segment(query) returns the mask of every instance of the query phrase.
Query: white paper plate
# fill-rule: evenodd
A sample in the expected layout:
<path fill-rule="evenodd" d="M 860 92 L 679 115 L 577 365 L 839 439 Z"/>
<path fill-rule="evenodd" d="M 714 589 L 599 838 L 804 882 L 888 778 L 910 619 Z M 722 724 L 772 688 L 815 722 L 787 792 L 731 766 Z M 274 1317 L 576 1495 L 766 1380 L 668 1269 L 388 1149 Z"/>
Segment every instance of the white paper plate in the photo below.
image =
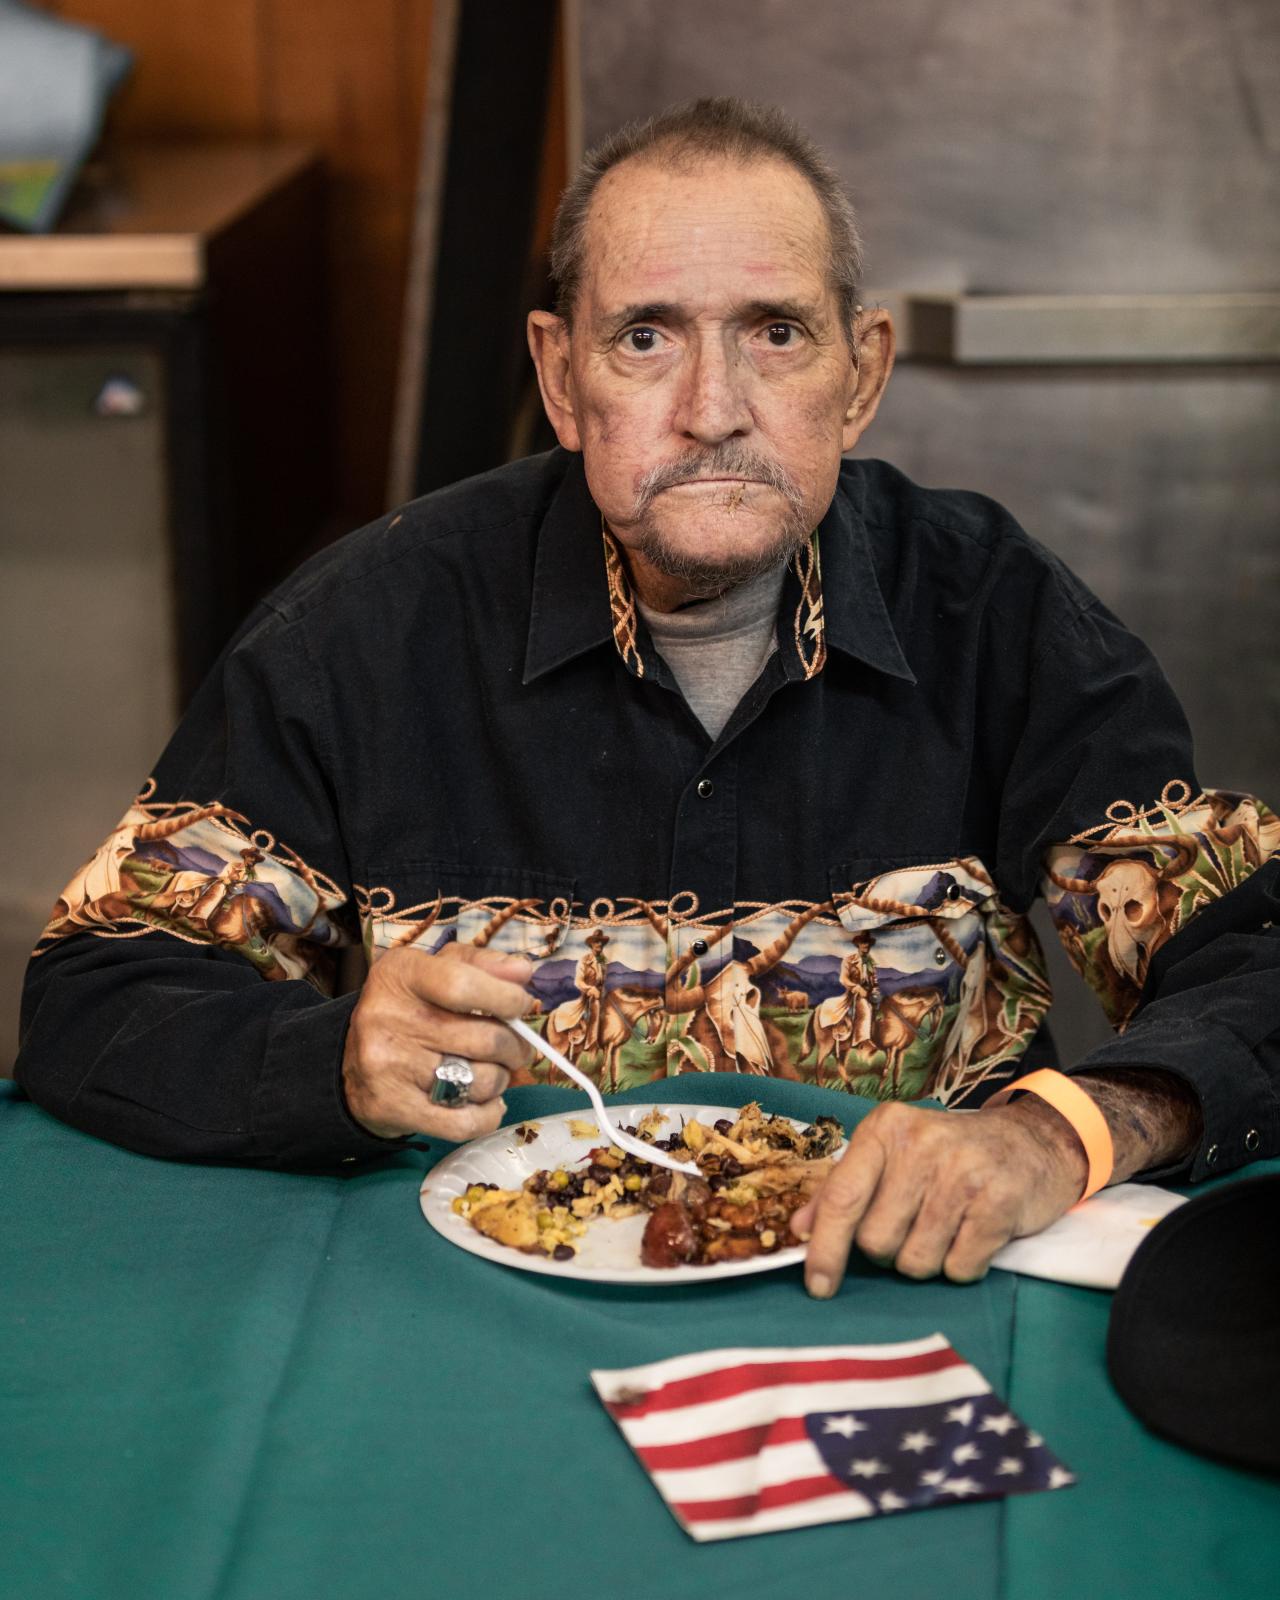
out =
<path fill-rule="evenodd" d="M 485 1182 L 516 1190 L 536 1169 L 575 1165 L 605 1138 L 575 1138 L 570 1131 L 570 1121 L 595 1123 L 590 1107 L 529 1120 L 538 1127 L 538 1138 L 526 1146 L 515 1137 L 515 1124 L 462 1146 L 439 1162 L 425 1177 L 420 1193 L 421 1210 L 429 1224 L 451 1244 L 504 1266 L 551 1276 L 621 1284 L 660 1285 L 713 1281 L 739 1275 L 775 1270 L 803 1262 L 806 1247 L 798 1245 L 746 1260 L 701 1266 L 683 1265 L 668 1269 L 644 1267 L 640 1259 L 641 1241 L 648 1213 L 615 1221 L 598 1217 L 576 1243 L 576 1256 L 563 1263 L 503 1246 L 484 1236 L 451 1210 L 452 1201 L 472 1183 Z M 673 1120 L 663 1133 L 678 1130 L 682 1120 L 697 1119 L 710 1123 L 736 1114 L 731 1107 L 703 1105 L 671 1105 L 658 1103 L 657 1108 Z M 609 1106 L 612 1117 L 620 1115 L 633 1127 L 651 1108 L 647 1102 Z M 790 1119 L 797 1129 L 810 1125 Z"/>

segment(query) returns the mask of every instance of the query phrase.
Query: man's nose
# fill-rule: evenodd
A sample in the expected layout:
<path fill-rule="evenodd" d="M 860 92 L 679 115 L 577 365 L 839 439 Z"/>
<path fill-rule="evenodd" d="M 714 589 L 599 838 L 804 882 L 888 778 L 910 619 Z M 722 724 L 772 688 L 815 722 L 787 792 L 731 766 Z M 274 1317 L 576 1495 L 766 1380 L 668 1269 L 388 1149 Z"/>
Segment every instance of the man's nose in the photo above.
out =
<path fill-rule="evenodd" d="M 676 431 L 707 444 L 716 444 L 728 438 L 749 433 L 753 424 L 746 388 L 746 373 L 736 353 L 717 337 L 700 342 L 694 347 L 681 374 L 681 387 L 673 423 Z"/>

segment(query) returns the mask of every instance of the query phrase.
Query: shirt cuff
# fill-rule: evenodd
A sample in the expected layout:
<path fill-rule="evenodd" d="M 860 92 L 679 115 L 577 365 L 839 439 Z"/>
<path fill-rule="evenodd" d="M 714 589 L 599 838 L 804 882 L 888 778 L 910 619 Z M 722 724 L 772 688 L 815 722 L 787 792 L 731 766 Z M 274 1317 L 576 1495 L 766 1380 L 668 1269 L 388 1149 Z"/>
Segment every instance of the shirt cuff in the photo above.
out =
<path fill-rule="evenodd" d="M 342 1063 L 348 1025 L 359 995 L 354 993 L 330 1001 L 298 1007 L 275 1019 L 254 1101 L 254 1132 L 257 1157 L 266 1164 L 284 1166 L 327 1166 L 365 1161 L 395 1153 L 404 1147 L 406 1138 L 383 1139 L 362 1128 L 349 1113 L 342 1088 Z"/>
<path fill-rule="evenodd" d="M 1156 1022 L 1135 1026 L 1062 1071 L 1068 1074 L 1159 1069 L 1181 1079 L 1200 1100 L 1204 1128 L 1197 1149 L 1185 1161 L 1140 1173 L 1142 1181 L 1196 1182 L 1225 1173 L 1255 1160 L 1280 1154 L 1280 1106 L 1269 1078 L 1252 1053 L 1228 1027 L 1206 1020 L 1193 1029 Z"/>

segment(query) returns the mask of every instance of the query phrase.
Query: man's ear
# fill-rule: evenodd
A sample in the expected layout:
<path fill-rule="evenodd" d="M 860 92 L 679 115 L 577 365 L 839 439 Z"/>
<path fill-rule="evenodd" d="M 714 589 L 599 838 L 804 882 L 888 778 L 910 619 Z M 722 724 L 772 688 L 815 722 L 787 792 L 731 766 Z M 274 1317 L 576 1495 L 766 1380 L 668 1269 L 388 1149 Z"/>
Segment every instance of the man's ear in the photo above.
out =
<path fill-rule="evenodd" d="M 527 334 L 530 351 L 537 372 L 544 408 L 561 446 L 568 451 L 581 450 L 581 439 L 574 412 L 570 360 L 570 334 L 566 321 L 550 312 L 535 309 L 528 314 Z"/>
<path fill-rule="evenodd" d="M 855 350 L 855 385 L 844 420 L 842 450 L 850 451 L 873 419 L 894 364 L 896 340 L 891 314 L 883 308 L 858 309 L 852 330 Z"/>

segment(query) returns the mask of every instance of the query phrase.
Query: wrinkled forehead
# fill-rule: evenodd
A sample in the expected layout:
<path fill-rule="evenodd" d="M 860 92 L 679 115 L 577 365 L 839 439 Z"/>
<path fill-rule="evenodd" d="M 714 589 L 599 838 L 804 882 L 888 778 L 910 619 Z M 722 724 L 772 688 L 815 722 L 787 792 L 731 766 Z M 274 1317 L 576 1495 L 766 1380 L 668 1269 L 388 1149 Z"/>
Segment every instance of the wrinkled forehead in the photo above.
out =
<path fill-rule="evenodd" d="M 676 155 L 659 150 L 625 160 L 603 177 L 593 197 L 585 230 L 579 311 L 591 316 L 605 312 L 612 303 L 696 303 L 717 295 L 791 299 L 821 295 L 831 282 L 830 236 L 823 207 L 807 179 L 789 164 L 776 158 L 743 160 Z"/>

